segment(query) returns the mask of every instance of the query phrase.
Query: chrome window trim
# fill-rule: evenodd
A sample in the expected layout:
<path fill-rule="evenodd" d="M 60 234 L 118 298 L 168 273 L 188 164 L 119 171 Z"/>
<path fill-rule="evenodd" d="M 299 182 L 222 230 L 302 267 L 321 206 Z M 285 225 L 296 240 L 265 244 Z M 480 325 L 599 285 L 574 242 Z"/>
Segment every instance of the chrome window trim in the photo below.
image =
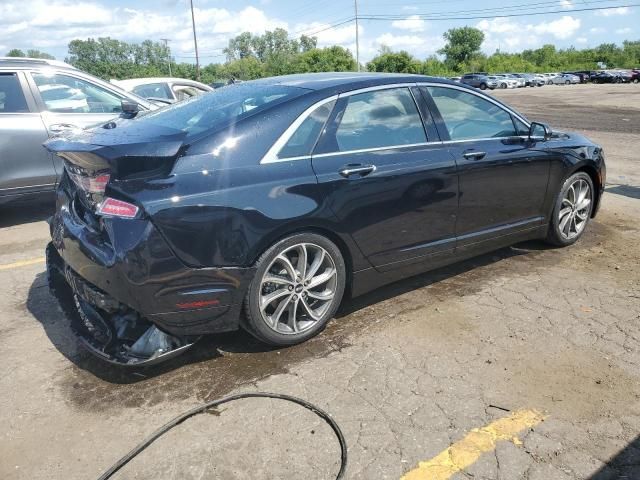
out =
<path fill-rule="evenodd" d="M 278 153 L 290 139 L 301 124 L 318 108 L 326 104 L 337 100 L 339 96 L 337 95 L 333 95 L 317 102 L 308 108 L 293 121 L 293 122 L 276 141 L 270 148 L 260 161 L 260 164 L 284 162 L 297 160 L 310 159 L 312 155 L 308 155 L 286 158 L 279 158 Z"/>
<path fill-rule="evenodd" d="M 321 158 L 333 156 L 337 156 L 349 154 L 353 154 L 379 151 L 396 149 L 407 148 L 437 144 L 441 144 L 444 142 L 438 141 L 436 142 L 425 142 L 410 144 L 391 145 L 389 146 L 375 147 L 360 149 L 345 151 L 341 151 L 318 154 L 313 155 L 313 158 Z"/>
<path fill-rule="evenodd" d="M 397 88 L 408 88 L 418 86 L 437 87 L 455 89 L 475 95 L 490 102 L 517 118 L 530 128 L 530 123 L 518 113 L 488 96 L 464 87 L 436 82 L 409 82 L 405 83 L 386 84 L 358 89 L 331 96 L 317 102 L 305 110 L 285 131 L 276 141 L 261 160 L 260 164 L 276 163 L 327 157 L 358 153 L 374 152 L 379 151 L 433 145 L 445 145 L 470 142 L 497 140 L 501 140 L 509 138 L 515 138 L 516 136 L 461 139 L 463 140 L 430 141 L 412 144 L 394 145 L 353 150 L 292 157 L 279 159 L 277 155 L 306 118 L 318 108 L 325 104 L 340 98 L 373 91 Z M 529 137 L 520 135 L 516 137 L 525 139 Z"/>

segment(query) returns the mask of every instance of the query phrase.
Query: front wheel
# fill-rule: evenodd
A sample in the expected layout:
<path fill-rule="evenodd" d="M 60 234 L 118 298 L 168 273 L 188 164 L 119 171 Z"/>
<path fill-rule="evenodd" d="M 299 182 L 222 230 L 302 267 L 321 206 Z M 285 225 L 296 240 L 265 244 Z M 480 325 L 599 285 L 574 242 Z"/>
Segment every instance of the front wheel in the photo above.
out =
<path fill-rule="evenodd" d="M 568 80 L 566 80 L 565 83 L 565 85 L 570 85 L 571 82 Z"/>
<path fill-rule="evenodd" d="M 245 300 L 246 321 L 242 325 L 258 339 L 268 344 L 279 346 L 287 346 L 303 342 L 320 332 L 334 315 L 342 299 L 346 282 L 346 269 L 344 260 L 338 247 L 326 237 L 313 233 L 302 233 L 292 235 L 280 241 L 267 250 L 258 260 L 256 266 L 256 273 L 249 287 Z"/>
<path fill-rule="evenodd" d="M 484 83 L 481 83 L 479 87 L 481 90 L 485 90 L 487 87 L 488 86 Z"/>
<path fill-rule="evenodd" d="M 501 89 L 505 89 L 507 88 L 507 84 L 505 83 L 501 83 L 500 86 Z"/>
<path fill-rule="evenodd" d="M 593 183 L 589 175 L 583 172 L 577 172 L 569 177 L 564 183 L 557 197 L 546 241 L 557 246 L 567 246 L 573 244 L 581 237 L 590 218 L 594 202 L 594 188 Z"/>

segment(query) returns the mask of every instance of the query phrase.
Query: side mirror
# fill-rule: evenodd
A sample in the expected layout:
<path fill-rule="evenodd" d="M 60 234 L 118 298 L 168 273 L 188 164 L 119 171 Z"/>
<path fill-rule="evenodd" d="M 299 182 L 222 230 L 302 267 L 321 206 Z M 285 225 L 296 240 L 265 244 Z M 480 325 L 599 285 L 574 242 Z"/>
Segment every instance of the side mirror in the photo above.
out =
<path fill-rule="evenodd" d="M 537 122 L 533 122 L 530 124 L 529 135 L 529 139 L 536 138 L 543 138 L 544 142 L 550 139 L 552 135 L 552 131 L 550 127 L 546 124 Z"/>
<path fill-rule="evenodd" d="M 122 113 L 133 116 L 137 114 L 140 110 L 139 104 L 137 102 L 127 99 L 122 99 L 121 102 L 121 107 Z"/>

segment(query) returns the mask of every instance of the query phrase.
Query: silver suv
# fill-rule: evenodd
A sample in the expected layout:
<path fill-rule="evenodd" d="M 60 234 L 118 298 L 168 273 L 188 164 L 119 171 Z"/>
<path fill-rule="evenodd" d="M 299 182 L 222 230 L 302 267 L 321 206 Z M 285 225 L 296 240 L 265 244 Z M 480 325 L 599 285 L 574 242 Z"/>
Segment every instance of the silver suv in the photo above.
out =
<path fill-rule="evenodd" d="M 105 122 L 125 112 L 134 113 L 138 110 L 154 110 L 157 106 L 137 96 L 61 62 L 49 60 L 18 58 L 0 58 L 0 204 L 19 198 L 53 191 L 62 171 L 61 160 L 44 149 L 41 144 L 50 137 L 62 132 Z"/>
<path fill-rule="evenodd" d="M 493 90 L 498 87 L 498 81 L 494 79 L 489 78 L 486 74 L 466 74 L 461 78 L 460 82 L 480 89 L 484 90 L 488 88 Z"/>

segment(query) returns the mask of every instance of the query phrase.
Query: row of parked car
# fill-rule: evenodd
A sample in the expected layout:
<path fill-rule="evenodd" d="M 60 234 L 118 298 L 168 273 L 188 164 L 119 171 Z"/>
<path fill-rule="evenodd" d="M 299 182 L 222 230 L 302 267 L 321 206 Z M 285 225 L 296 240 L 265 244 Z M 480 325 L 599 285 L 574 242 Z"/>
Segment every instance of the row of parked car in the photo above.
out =
<path fill-rule="evenodd" d="M 483 90 L 501 88 L 501 89 L 543 86 L 548 85 L 566 85 L 591 82 L 596 83 L 640 83 L 640 68 L 630 70 L 611 70 L 544 73 L 510 73 L 490 74 L 486 72 L 480 72 L 468 73 L 460 77 L 451 77 L 451 79 Z"/>

